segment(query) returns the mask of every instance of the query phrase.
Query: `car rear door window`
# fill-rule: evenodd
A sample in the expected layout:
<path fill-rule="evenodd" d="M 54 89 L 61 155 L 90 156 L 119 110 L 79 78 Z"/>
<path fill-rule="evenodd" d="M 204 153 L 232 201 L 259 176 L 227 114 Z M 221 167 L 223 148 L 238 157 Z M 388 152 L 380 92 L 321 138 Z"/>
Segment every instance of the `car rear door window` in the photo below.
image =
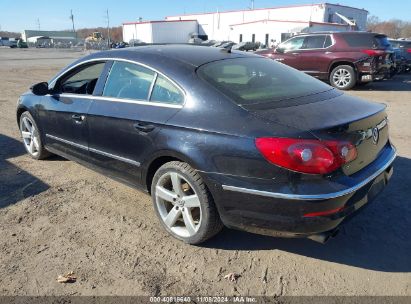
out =
<path fill-rule="evenodd" d="M 105 62 L 98 62 L 100 63 L 90 64 L 79 68 L 74 72 L 62 77 L 56 89 L 59 93 L 84 94 L 88 94 L 89 95 L 93 94 L 94 89 L 99 78 L 105 66 Z"/>
<path fill-rule="evenodd" d="M 315 35 L 313 36 L 306 36 L 303 44 L 302 49 L 320 49 L 324 48 L 325 41 L 326 37 L 326 35 Z"/>
<path fill-rule="evenodd" d="M 183 95 L 179 89 L 172 83 L 164 77 L 158 74 L 151 96 L 150 101 L 170 104 L 174 104 L 178 105 L 183 103 L 184 99 Z"/>
<path fill-rule="evenodd" d="M 103 92 L 103 96 L 123 99 L 144 100 L 148 100 L 150 89 L 156 73 L 149 69 L 139 65 L 127 62 L 115 61 L 110 72 Z"/>

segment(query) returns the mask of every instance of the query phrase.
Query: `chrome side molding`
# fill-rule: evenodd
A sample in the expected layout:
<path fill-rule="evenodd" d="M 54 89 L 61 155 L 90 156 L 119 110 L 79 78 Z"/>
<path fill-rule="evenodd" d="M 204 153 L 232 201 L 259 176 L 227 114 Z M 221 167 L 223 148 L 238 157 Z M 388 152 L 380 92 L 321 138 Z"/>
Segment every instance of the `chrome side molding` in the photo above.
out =
<path fill-rule="evenodd" d="M 116 155 L 106 152 L 92 148 L 87 148 L 89 147 L 74 142 L 63 139 L 46 133 L 46 137 L 59 141 L 64 143 L 81 149 L 99 154 L 108 157 L 122 161 L 131 164 L 135 166 L 140 167 L 141 164 L 139 162 L 126 158 Z"/>
<path fill-rule="evenodd" d="M 307 195 L 299 194 L 275 193 L 276 192 L 262 191 L 258 190 L 239 187 L 224 185 L 222 186 L 224 190 L 249 194 L 267 197 L 276 198 L 286 199 L 291 200 L 324 200 L 331 199 L 347 195 L 352 193 L 358 190 L 370 182 L 384 172 L 394 161 L 397 155 L 394 151 L 394 155 L 378 170 L 373 174 L 361 182 L 354 186 L 350 188 L 332 193 Z"/>

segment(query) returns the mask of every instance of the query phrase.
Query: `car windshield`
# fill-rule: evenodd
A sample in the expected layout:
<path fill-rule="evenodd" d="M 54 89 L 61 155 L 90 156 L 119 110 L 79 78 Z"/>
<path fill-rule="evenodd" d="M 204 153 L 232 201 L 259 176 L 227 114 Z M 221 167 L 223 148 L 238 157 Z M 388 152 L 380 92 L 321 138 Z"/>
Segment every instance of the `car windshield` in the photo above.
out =
<path fill-rule="evenodd" d="M 248 105 L 262 103 L 277 102 L 289 99 L 293 99 L 332 90 L 330 86 L 314 78 L 287 66 L 269 59 L 254 57 L 256 58 L 240 58 L 223 60 L 210 63 L 203 66 L 198 70 L 199 76 L 214 86 L 223 93 L 228 96 L 240 105 Z"/>

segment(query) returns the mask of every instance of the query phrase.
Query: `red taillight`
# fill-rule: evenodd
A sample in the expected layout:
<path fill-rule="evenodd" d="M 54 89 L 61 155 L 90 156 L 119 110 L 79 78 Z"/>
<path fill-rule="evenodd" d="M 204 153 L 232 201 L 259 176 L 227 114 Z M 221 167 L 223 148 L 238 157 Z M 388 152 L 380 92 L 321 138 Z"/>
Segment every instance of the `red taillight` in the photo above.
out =
<path fill-rule="evenodd" d="M 298 172 L 312 174 L 326 174 L 334 171 L 343 165 L 353 160 L 357 157 L 357 151 L 354 145 L 348 142 L 342 141 L 327 141 L 285 138 L 257 138 L 255 142 L 258 149 L 268 161 L 276 165 Z"/>
<path fill-rule="evenodd" d="M 362 52 L 370 56 L 380 56 L 385 54 L 385 51 L 381 50 L 377 50 L 367 49 L 368 50 L 363 50 Z"/>
<path fill-rule="evenodd" d="M 411 48 L 406 50 L 408 51 L 406 52 L 411 53 Z"/>
<path fill-rule="evenodd" d="M 315 212 L 304 214 L 304 217 L 311 217 L 326 216 L 334 214 L 339 212 L 343 210 L 345 208 L 343 207 L 342 207 L 334 209 L 325 211 Z"/>

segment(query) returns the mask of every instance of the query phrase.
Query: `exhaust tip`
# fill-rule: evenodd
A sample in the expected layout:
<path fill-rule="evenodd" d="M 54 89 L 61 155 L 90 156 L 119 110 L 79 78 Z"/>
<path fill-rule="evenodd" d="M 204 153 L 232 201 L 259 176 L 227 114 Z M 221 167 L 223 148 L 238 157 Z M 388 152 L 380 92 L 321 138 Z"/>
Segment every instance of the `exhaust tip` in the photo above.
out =
<path fill-rule="evenodd" d="M 324 244 L 331 238 L 333 238 L 337 236 L 339 232 L 339 229 L 336 229 L 322 233 L 317 234 L 309 236 L 307 238 L 319 243 Z"/>

